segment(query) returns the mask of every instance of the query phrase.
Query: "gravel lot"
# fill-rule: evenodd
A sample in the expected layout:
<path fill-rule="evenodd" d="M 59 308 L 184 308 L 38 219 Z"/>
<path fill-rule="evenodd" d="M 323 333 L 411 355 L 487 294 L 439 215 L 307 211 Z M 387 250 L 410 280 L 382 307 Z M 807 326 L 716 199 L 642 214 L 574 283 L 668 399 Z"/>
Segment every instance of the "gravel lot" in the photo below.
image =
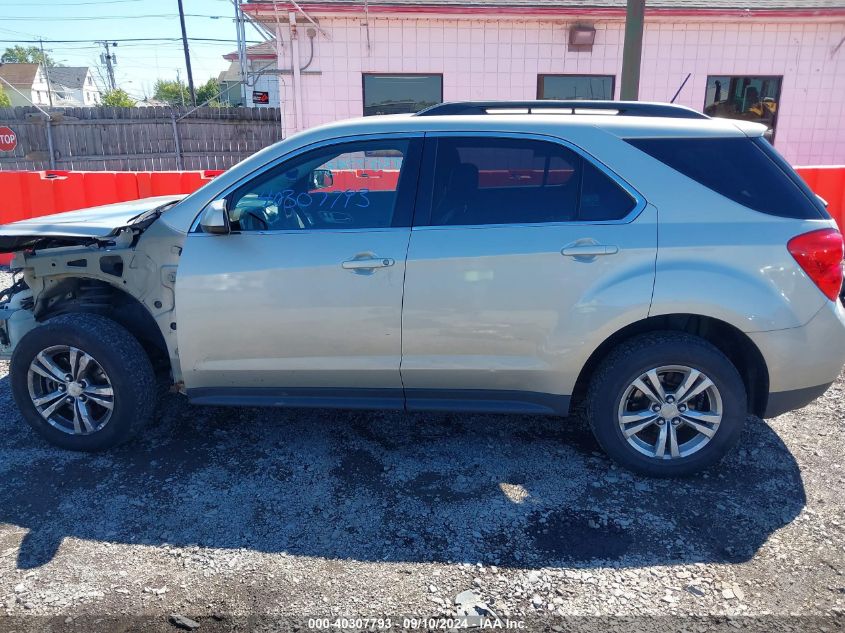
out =
<path fill-rule="evenodd" d="M 647 480 L 618 469 L 601 453 L 581 420 L 548 418 L 194 407 L 177 395 L 167 395 L 146 435 L 114 452 L 92 456 L 53 450 L 29 431 L 12 402 L 5 363 L 0 372 L 0 630 L 98 630 L 176 630 L 169 616 L 179 613 L 200 623 L 200 630 L 308 629 L 308 617 L 393 617 L 394 628 L 402 625 L 401 616 L 490 615 L 526 623 L 526 630 L 594 624 L 599 620 L 572 616 L 632 616 L 635 628 L 677 623 L 666 615 L 721 616 L 698 623 L 701 627 L 771 625 L 773 617 L 790 616 L 794 629 L 842 630 L 845 605 L 845 378 L 808 408 L 770 420 L 750 419 L 739 449 L 716 469 L 691 480 Z"/>

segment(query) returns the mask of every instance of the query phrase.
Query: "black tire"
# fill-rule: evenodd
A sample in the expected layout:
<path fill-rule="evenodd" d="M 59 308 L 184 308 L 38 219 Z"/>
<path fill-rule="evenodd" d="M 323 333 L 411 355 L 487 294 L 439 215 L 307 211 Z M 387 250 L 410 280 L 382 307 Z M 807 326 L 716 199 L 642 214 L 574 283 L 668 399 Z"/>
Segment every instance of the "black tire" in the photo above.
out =
<path fill-rule="evenodd" d="M 586 414 L 594 435 L 601 446 L 614 461 L 627 468 L 641 474 L 657 477 L 687 476 L 716 464 L 737 443 L 747 416 L 747 397 L 744 383 L 736 368 L 726 356 L 709 342 L 689 334 L 667 331 L 639 335 L 619 345 L 603 360 L 593 375 L 588 392 Z M 663 459 L 643 454 L 629 444 L 619 425 L 619 406 L 628 388 L 639 377 L 653 368 L 680 365 L 700 371 L 713 381 L 721 399 L 722 418 L 714 435 L 698 450 L 686 456 L 672 459 Z"/>
<path fill-rule="evenodd" d="M 150 359 L 136 338 L 120 325 L 101 315 L 86 313 L 72 313 L 54 317 L 27 333 L 17 345 L 10 362 L 10 377 L 13 396 L 24 418 L 36 432 L 53 445 L 74 451 L 99 451 L 111 448 L 129 440 L 139 432 L 153 415 L 157 398 L 155 377 Z M 30 395 L 28 374 L 31 363 L 40 352 L 51 346 L 72 346 L 90 355 L 100 366 L 110 382 L 113 392 L 113 406 L 110 416 L 101 429 L 82 435 L 69 434 L 54 427 L 39 413 Z"/>

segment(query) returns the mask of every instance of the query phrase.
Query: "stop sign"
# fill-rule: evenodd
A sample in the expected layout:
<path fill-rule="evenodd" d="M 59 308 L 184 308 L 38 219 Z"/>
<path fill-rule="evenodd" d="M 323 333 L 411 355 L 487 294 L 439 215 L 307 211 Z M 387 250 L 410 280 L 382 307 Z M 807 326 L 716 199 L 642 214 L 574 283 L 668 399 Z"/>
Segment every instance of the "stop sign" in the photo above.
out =
<path fill-rule="evenodd" d="M 0 151 L 11 152 L 17 147 L 17 138 L 15 133 L 11 128 L 4 126 L 0 126 Z"/>

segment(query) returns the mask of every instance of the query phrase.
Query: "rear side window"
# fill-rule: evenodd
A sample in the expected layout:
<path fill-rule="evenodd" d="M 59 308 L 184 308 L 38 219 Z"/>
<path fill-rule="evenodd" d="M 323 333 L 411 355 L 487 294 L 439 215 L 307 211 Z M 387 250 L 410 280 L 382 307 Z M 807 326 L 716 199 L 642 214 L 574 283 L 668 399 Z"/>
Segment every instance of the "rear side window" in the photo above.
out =
<path fill-rule="evenodd" d="M 768 143 L 762 139 L 742 138 L 682 138 L 628 139 L 629 143 L 679 172 L 718 193 L 756 211 L 776 216 L 800 219 L 816 219 L 827 215 L 806 186 L 801 186 L 792 178 L 799 178 L 786 163 L 780 164 L 770 156 L 770 152 L 779 158 L 774 149 L 761 147 L 760 143 Z"/>
<path fill-rule="evenodd" d="M 623 218 L 634 208 L 635 202 L 617 183 L 576 153 L 559 144 L 531 139 L 470 137 L 444 137 L 436 140 L 432 194 L 431 225 L 459 225 L 510 224 L 613 220 Z"/>

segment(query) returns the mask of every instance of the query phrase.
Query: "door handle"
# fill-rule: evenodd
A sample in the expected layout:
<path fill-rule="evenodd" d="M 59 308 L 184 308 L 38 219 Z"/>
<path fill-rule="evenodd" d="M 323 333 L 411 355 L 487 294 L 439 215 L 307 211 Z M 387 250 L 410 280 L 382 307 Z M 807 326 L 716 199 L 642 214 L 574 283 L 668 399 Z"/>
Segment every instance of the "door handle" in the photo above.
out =
<path fill-rule="evenodd" d="M 591 243 L 587 244 L 577 244 L 565 247 L 561 251 L 562 255 L 574 257 L 592 257 L 616 254 L 619 250 L 617 246 L 613 245 L 594 244 Z"/>
<path fill-rule="evenodd" d="M 378 268 L 384 268 L 392 266 L 395 264 L 395 260 L 390 258 L 366 257 L 368 258 L 352 259 L 344 261 L 341 265 L 343 269 L 355 271 L 365 270 L 372 270 Z"/>

